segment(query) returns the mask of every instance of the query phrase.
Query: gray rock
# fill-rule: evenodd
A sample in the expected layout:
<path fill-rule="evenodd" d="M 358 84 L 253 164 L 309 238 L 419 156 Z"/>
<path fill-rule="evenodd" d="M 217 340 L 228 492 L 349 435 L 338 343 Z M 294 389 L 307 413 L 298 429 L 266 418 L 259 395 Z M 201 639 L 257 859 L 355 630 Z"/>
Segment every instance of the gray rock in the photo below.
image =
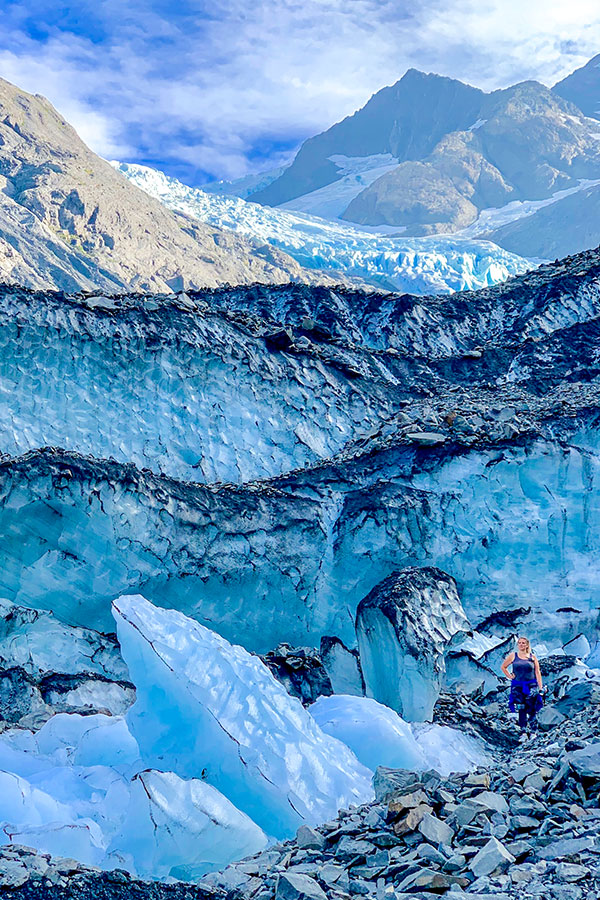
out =
<path fill-rule="evenodd" d="M 566 863 L 562 862 L 557 865 L 555 872 L 556 876 L 562 880 L 568 882 L 577 882 L 590 875 L 590 868 L 586 866 L 573 863 Z"/>
<path fill-rule="evenodd" d="M 318 878 L 325 884 L 330 887 L 335 887 L 341 890 L 347 891 L 349 886 L 349 877 L 346 869 L 342 866 L 336 865 L 331 863 L 327 863 L 318 871 Z"/>
<path fill-rule="evenodd" d="M 413 786 L 419 783 L 419 777 L 413 772 L 402 769 L 394 769 L 378 766 L 373 779 L 373 786 L 376 799 L 381 802 L 390 802 L 396 795 L 399 796 L 403 793 L 410 793 L 414 788 Z"/>
<path fill-rule="evenodd" d="M 571 766 L 578 775 L 587 778 L 600 779 L 600 743 L 594 743 L 586 747 L 575 751 L 570 755 L 569 760 Z"/>
<path fill-rule="evenodd" d="M 406 436 L 411 442 L 426 446 L 435 446 L 444 443 L 447 439 L 445 434 L 437 432 L 409 432 Z"/>
<path fill-rule="evenodd" d="M 3 888 L 14 889 L 19 887 L 26 883 L 29 877 L 29 873 L 27 867 L 20 861 L 16 859 L 14 860 L 3 859 L 0 868 L 0 884 Z"/>
<path fill-rule="evenodd" d="M 596 840 L 590 836 L 578 838 L 563 838 L 552 842 L 543 847 L 537 848 L 536 853 L 538 858 L 545 860 L 567 859 L 584 851 L 592 849 L 597 846 Z"/>
<path fill-rule="evenodd" d="M 320 850 L 324 847 L 326 842 L 324 836 L 315 830 L 306 825 L 299 826 L 296 836 L 296 840 L 297 846 L 301 849 L 311 849 Z"/>
<path fill-rule="evenodd" d="M 547 810 L 543 803 L 531 796 L 523 795 L 520 797 L 512 797 L 510 801 L 510 809 L 513 814 L 517 816 L 527 816 L 540 817 L 546 814 Z"/>
<path fill-rule="evenodd" d="M 356 857 L 367 856 L 375 852 L 375 846 L 369 841 L 358 838 L 354 838 L 350 836 L 343 836 L 335 848 L 335 857 L 340 860 L 349 861 Z"/>
<path fill-rule="evenodd" d="M 418 829 L 425 838 L 435 845 L 444 844 L 451 845 L 454 835 L 453 829 L 432 814 L 425 814 L 418 827 Z"/>
<path fill-rule="evenodd" d="M 448 862 L 447 857 L 430 844 L 423 842 L 417 849 L 417 854 L 420 858 L 427 859 L 441 866 Z"/>
<path fill-rule="evenodd" d="M 497 871 L 504 871 L 511 863 L 515 862 L 515 858 L 506 848 L 503 844 L 493 836 L 479 851 L 469 863 L 469 867 L 474 874 L 478 877 L 483 876 L 488 876 Z"/>
<path fill-rule="evenodd" d="M 401 892 L 406 891 L 414 892 L 420 889 L 431 890 L 444 890 L 449 888 L 454 882 L 453 876 L 429 869 L 420 869 L 419 871 L 412 873 L 402 880 L 397 885 L 397 891 Z"/>
<path fill-rule="evenodd" d="M 499 793 L 488 791 L 484 791 L 474 795 L 470 798 L 476 803 L 481 805 L 488 809 L 504 814 L 508 813 L 509 809 L 509 806 L 505 798 Z"/>
<path fill-rule="evenodd" d="M 530 762 L 526 762 L 510 769 L 510 774 L 513 779 L 518 782 L 523 782 L 528 776 L 537 772 L 539 767 L 535 764 Z"/>
<path fill-rule="evenodd" d="M 589 680 L 579 682 L 569 685 L 563 697 L 555 703 L 555 709 L 566 717 L 571 718 L 575 712 L 586 709 L 593 704 L 600 704 L 600 683 Z"/>
<path fill-rule="evenodd" d="M 327 895 L 313 878 L 303 874 L 284 874 L 278 876 L 276 887 L 276 900 L 327 900 Z"/>

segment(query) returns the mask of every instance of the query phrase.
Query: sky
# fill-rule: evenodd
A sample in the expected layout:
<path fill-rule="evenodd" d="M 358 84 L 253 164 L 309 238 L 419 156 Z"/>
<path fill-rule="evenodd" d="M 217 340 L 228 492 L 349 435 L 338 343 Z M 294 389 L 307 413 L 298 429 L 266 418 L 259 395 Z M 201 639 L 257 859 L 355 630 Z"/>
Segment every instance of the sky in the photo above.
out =
<path fill-rule="evenodd" d="M 305 0 L 177 0 L 84 0 L 78 3 L 61 0 L 0 0 L 0 75 L 27 91 L 45 95 L 96 152 L 108 159 L 152 165 L 193 185 L 216 179 L 231 179 L 288 163 L 301 142 L 362 107 L 376 90 L 395 82 L 411 67 L 457 78 L 488 90 L 533 78 L 551 85 L 600 52 L 600 4 L 595 0 Z"/>

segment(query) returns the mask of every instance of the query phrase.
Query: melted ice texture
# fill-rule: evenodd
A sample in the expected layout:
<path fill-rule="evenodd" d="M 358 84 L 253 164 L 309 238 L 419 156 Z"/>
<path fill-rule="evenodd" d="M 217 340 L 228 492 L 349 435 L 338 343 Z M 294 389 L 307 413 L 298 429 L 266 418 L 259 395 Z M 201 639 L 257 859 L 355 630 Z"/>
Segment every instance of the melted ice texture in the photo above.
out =
<path fill-rule="evenodd" d="M 113 162 L 114 166 L 138 186 L 172 209 L 182 212 L 207 224 L 245 234 L 283 250 L 307 268 L 339 272 L 388 289 L 419 294 L 443 293 L 489 286 L 532 268 L 534 263 L 507 251 L 488 241 L 449 237 L 406 238 L 397 236 L 403 229 L 393 228 L 395 236 L 378 233 L 370 233 L 368 229 L 287 209 L 266 207 L 231 196 L 220 196 L 190 187 L 152 168 L 137 165 Z M 328 196 L 316 205 L 322 215 L 338 215 L 342 202 L 338 194 L 342 193 L 344 202 L 356 188 L 356 177 L 365 179 L 366 172 L 345 176 L 326 189 Z M 383 171 L 389 169 L 390 163 L 387 159 L 382 162 Z M 348 194 L 347 179 L 351 179 L 354 186 Z"/>
<path fill-rule="evenodd" d="M 308 711 L 275 680 L 259 659 L 176 611 L 157 608 L 140 596 L 121 597 L 113 606 L 124 657 L 137 688 L 137 700 L 126 716 L 56 714 L 36 733 L 15 729 L 0 735 L 0 842 L 23 844 L 104 868 L 122 867 L 140 877 L 197 880 L 205 873 L 263 849 L 271 838 L 289 837 L 303 821 L 313 825 L 334 815 L 339 807 L 370 800 L 372 770 L 378 763 L 402 762 L 418 769 L 465 770 L 486 760 L 481 748 L 449 729 L 411 727 L 389 709 L 362 697 L 323 698 Z M 57 622 L 50 636 L 63 650 L 67 642 L 81 643 L 83 630 L 65 627 L 61 636 Z"/>

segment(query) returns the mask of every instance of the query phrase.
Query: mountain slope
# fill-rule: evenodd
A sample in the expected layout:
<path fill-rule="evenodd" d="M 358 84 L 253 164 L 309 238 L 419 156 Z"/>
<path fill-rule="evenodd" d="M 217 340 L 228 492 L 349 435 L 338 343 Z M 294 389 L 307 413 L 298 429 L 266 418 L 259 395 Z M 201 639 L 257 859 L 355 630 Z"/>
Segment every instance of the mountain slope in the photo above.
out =
<path fill-rule="evenodd" d="M 389 153 L 399 161 L 422 158 L 428 154 L 446 133 L 468 127 L 476 118 L 484 92 L 455 80 L 410 69 L 397 83 L 376 93 L 363 108 L 326 131 L 308 140 L 303 144 L 292 165 L 274 182 L 252 196 L 255 201 L 269 205 L 278 205 L 338 180 L 338 166 L 329 158 L 334 154 L 361 157 Z"/>
<path fill-rule="evenodd" d="M 304 277 L 314 281 L 315 274 L 304 274 L 296 262 L 272 247 L 203 225 L 172 212 L 127 181 L 107 163 L 86 147 L 73 129 L 43 97 L 29 95 L 0 78 L 0 278 L 34 287 L 52 287 L 69 290 L 96 289 L 115 291 L 126 288 L 159 291 L 233 283 L 282 282 Z"/>
<path fill-rule="evenodd" d="M 523 253 L 533 257 L 559 258 L 579 252 L 583 247 L 596 248 L 600 243 L 600 184 L 595 184 L 578 191 L 556 202 L 537 210 L 534 214 L 502 226 L 482 235 L 510 251 Z"/>
<path fill-rule="evenodd" d="M 552 90 L 557 94 L 576 105 L 588 116 L 600 119 L 600 53 L 586 64 L 556 84 Z"/>
<path fill-rule="evenodd" d="M 293 162 L 278 179 L 248 197 L 257 203 L 282 206 L 296 213 L 306 212 L 339 222 L 346 221 L 376 230 L 402 229 L 403 236 L 457 233 L 466 236 L 495 236 L 503 247 L 524 256 L 548 258 L 593 247 L 600 220 L 594 219 L 585 228 L 575 221 L 559 235 L 551 235 L 547 221 L 561 221 L 562 212 L 547 213 L 511 228 L 509 224 L 524 217 L 523 203 L 534 214 L 536 203 L 562 202 L 566 192 L 585 190 L 600 179 L 600 126 L 590 117 L 600 94 L 600 56 L 551 90 L 533 81 L 488 93 L 450 79 L 410 70 L 399 82 L 376 93 L 360 111 L 304 143 Z M 572 200 L 563 208 L 567 221 L 578 201 Z M 506 244 L 504 225 L 513 237 Z"/>

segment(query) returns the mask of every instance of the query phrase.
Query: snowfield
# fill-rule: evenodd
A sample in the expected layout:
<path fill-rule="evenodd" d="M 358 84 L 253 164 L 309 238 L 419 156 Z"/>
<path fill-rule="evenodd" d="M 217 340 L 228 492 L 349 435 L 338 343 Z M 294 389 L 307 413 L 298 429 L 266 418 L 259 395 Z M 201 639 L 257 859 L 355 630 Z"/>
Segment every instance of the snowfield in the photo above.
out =
<path fill-rule="evenodd" d="M 445 293 L 489 286 L 533 268 L 535 263 L 507 251 L 488 241 L 453 236 L 403 237 L 396 228 L 394 235 L 379 233 L 295 211 L 266 207 L 231 196 L 221 196 L 190 187 L 149 167 L 113 162 L 114 166 L 136 185 L 171 208 L 212 226 L 235 231 L 281 249 L 307 268 L 339 273 L 379 287 L 414 294 Z M 323 190 L 340 189 L 340 182 Z"/>

